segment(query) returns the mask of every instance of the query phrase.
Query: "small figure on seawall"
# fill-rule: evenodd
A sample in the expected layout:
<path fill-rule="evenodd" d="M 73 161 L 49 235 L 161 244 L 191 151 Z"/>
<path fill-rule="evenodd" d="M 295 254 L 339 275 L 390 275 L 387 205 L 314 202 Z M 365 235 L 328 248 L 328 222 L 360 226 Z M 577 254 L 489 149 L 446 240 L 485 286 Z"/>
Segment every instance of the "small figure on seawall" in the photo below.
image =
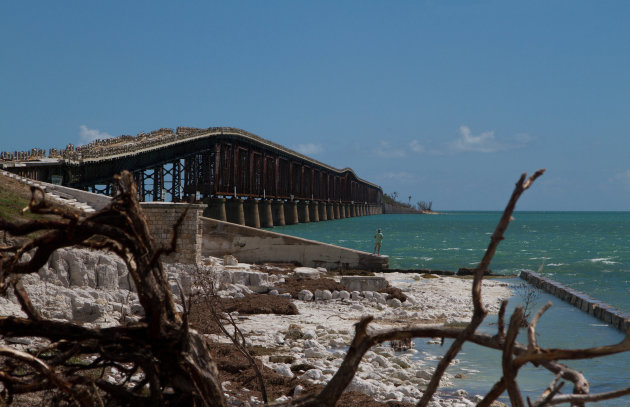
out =
<path fill-rule="evenodd" d="M 376 254 L 380 256 L 380 251 L 383 238 L 384 237 L 382 233 L 380 228 L 379 228 L 374 236 L 375 242 L 374 251 L 373 249 L 373 254 Z"/>

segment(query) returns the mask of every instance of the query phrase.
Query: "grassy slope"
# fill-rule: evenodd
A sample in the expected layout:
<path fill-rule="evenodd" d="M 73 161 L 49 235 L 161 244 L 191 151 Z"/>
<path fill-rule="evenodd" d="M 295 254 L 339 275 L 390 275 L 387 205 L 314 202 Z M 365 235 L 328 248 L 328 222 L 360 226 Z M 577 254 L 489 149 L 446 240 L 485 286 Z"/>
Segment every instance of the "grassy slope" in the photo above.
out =
<path fill-rule="evenodd" d="M 0 175 L 0 218 L 1 218 L 11 221 L 28 220 L 40 218 L 42 217 L 39 215 L 34 215 L 29 212 L 22 213 L 22 209 L 28 206 L 31 196 L 30 187 L 20 183 L 13 179 Z"/>

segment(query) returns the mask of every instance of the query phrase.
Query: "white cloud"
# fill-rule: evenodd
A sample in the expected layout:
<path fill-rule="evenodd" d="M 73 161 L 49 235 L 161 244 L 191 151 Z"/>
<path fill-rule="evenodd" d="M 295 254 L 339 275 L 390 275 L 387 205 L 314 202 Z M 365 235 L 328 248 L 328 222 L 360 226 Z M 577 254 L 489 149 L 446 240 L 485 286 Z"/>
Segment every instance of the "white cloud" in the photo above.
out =
<path fill-rule="evenodd" d="M 374 150 L 375 154 L 381 157 L 386 158 L 396 158 L 403 157 L 407 154 L 404 149 L 391 146 L 388 141 L 381 141 L 378 147 Z"/>
<path fill-rule="evenodd" d="M 421 153 L 425 151 L 425 147 L 416 140 L 412 140 L 409 144 L 410 149 L 414 152 Z"/>
<path fill-rule="evenodd" d="M 80 144 L 87 144 L 97 139 L 103 139 L 109 138 L 113 137 L 108 133 L 102 132 L 96 129 L 89 129 L 86 125 L 81 125 L 79 133 Z"/>
<path fill-rule="evenodd" d="M 313 155 L 319 153 L 323 151 L 323 149 L 320 145 L 312 144 L 314 143 L 310 143 L 306 144 L 301 144 L 294 147 L 292 148 L 296 151 L 302 154 L 307 155 Z"/>
<path fill-rule="evenodd" d="M 454 141 L 447 144 L 447 151 L 454 152 L 472 152 L 493 153 L 501 151 L 517 149 L 524 147 L 536 138 L 526 133 L 518 133 L 509 137 L 504 137 L 500 140 L 496 139 L 494 130 L 485 131 L 478 135 L 474 135 L 469 127 L 465 125 L 460 125 L 459 130 L 460 136 Z M 438 154 L 443 153 L 437 149 L 431 153 Z"/>
<path fill-rule="evenodd" d="M 462 125 L 459 128 L 460 136 L 458 139 L 451 143 L 451 147 L 456 151 L 469 151 L 489 153 L 502 150 L 504 147 L 497 143 L 494 135 L 494 131 L 486 131 L 477 136 L 473 135 L 469 127 Z"/>

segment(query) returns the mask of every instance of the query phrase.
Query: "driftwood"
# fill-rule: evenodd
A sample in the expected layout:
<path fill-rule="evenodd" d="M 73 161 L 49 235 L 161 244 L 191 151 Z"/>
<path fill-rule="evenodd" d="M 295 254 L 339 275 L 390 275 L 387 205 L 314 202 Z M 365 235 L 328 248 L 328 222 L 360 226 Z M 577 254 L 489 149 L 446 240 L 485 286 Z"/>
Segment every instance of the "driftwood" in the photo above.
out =
<path fill-rule="evenodd" d="M 126 172 L 115 178 L 119 191 L 110 206 L 87 217 L 47 206 L 42 191 L 34 188 L 30 211 L 58 215 L 59 219 L 34 221 L 22 224 L 0 221 L 0 227 L 16 237 L 39 231 L 43 234 L 20 246 L 3 247 L 0 252 L 0 291 L 5 293 L 12 288 L 28 318 L 0 317 L 0 333 L 5 337 L 42 337 L 54 342 L 41 356 L 28 358 L 22 354 L 3 347 L 0 351 L 5 363 L 0 367 L 0 379 L 5 387 L 4 400 L 11 401 L 13 395 L 54 388 L 63 392 L 68 400 L 83 406 L 96 406 L 111 401 L 120 405 L 163 405 L 167 404 L 224 405 L 224 395 L 218 380 L 218 372 L 207 343 L 201 335 L 190 329 L 176 310 L 160 257 L 173 251 L 181 218 L 174 228 L 170 247 L 157 247 L 150 235 L 146 221 L 137 200 L 137 194 L 131 173 Z M 103 329 L 90 329 L 71 323 L 42 320 L 28 299 L 28 295 L 19 283 L 19 275 L 35 272 L 44 265 L 54 250 L 69 246 L 109 250 L 121 257 L 126 264 L 145 312 L 145 321 L 136 324 Z M 115 367 L 127 375 L 123 384 L 111 384 L 103 378 L 89 379 L 85 371 Z M 139 385 L 129 386 L 131 376 L 139 372 L 144 376 Z M 88 355 L 95 360 L 79 367 L 74 361 L 88 359 Z M 21 261 L 23 253 L 33 251 L 30 261 Z M 25 367 L 17 374 L 13 364 L 21 362 Z"/>
<path fill-rule="evenodd" d="M 23 236 L 37 231 L 42 234 L 21 245 L 0 247 L 0 293 L 14 292 L 28 318 L 0 317 L 0 334 L 4 337 L 38 337 L 48 339 L 51 343 L 34 354 L 22 352 L 7 346 L 0 346 L 0 380 L 5 388 L 0 397 L 0 405 L 11 402 L 14 395 L 45 390 L 55 391 L 58 399 L 84 406 L 117 405 L 189 405 L 226 406 L 209 343 L 188 326 L 186 313 L 182 319 L 176 310 L 159 257 L 174 251 L 179 221 L 175 226 L 170 247 L 155 247 L 138 203 L 131 174 L 125 172 L 116 178 L 118 194 L 110 206 L 87 217 L 47 206 L 41 191 L 35 189 L 29 207 L 32 212 L 58 214 L 59 220 L 41 220 L 18 224 L 0 220 L 0 228 L 14 236 Z M 515 310 L 506 329 L 505 319 L 506 301 L 502 303 L 496 335 L 489 335 L 475 331 L 487 314 L 481 295 L 481 282 L 507 227 L 518 199 L 545 170 L 539 170 L 528 179 L 524 173 L 517 184 L 481 262 L 475 269 L 472 290 L 474 311 L 470 323 L 464 328 L 413 326 L 380 330 L 370 329 L 371 316 L 356 323 L 355 335 L 341 366 L 321 392 L 277 404 L 283 406 L 334 406 L 356 373 L 363 356 L 374 345 L 388 341 L 408 341 L 413 338 L 438 337 L 455 339 L 438 365 L 419 405 L 426 406 L 437 390 L 442 375 L 466 341 L 502 352 L 502 375 L 478 405 L 488 406 L 507 390 L 513 406 L 525 406 L 517 381 L 519 368 L 530 362 L 555 374 L 554 379 L 535 401 L 527 400 L 529 405 L 539 407 L 564 403 L 581 406 L 589 402 L 620 397 L 630 393 L 630 388 L 590 395 L 588 382 L 583 374 L 557 361 L 600 357 L 630 350 L 630 331 L 620 344 L 583 349 L 543 349 L 536 342 L 536 325 L 550 305 L 545 305 L 528 324 L 528 342 L 525 346 L 515 340 L 524 318 L 521 307 Z M 19 280 L 19 275 L 37 272 L 55 249 L 76 246 L 113 251 L 124 260 L 133 279 L 146 314 L 144 322 L 101 329 L 88 328 L 71 323 L 43 319 L 31 303 Z M 122 383 L 111 383 L 87 372 L 115 367 L 126 376 Z M 573 394 L 562 394 L 562 379 L 573 383 Z M 242 345 L 243 338 L 235 327 L 234 342 Z M 139 373 L 144 378 L 132 386 L 131 377 Z M 29 261 L 20 261 L 25 252 L 33 253 Z M 77 364 L 75 360 L 91 360 L 86 364 Z"/>

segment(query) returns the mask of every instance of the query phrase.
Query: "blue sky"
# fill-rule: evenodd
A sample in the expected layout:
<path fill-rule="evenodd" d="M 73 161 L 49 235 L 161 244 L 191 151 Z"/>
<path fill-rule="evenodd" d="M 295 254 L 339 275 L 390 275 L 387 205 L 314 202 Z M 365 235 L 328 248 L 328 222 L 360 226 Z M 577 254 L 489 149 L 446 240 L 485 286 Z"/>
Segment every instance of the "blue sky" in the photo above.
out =
<path fill-rule="evenodd" d="M 502 210 L 520 173 L 547 167 L 547 173 L 522 199 L 517 210 L 630 210 L 630 30 L 628 1 L 234 1 L 230 2 L 92 1 L 4 1 L 0 3 L 0 150 L 63 147 L 68 143 L 83 144 L 93 139 L 181 126 L 231 126 L 241 128 L 340 168 L 350 166 L 361 177 L 413 201 L 432 201 L 436 210 Z"/>

